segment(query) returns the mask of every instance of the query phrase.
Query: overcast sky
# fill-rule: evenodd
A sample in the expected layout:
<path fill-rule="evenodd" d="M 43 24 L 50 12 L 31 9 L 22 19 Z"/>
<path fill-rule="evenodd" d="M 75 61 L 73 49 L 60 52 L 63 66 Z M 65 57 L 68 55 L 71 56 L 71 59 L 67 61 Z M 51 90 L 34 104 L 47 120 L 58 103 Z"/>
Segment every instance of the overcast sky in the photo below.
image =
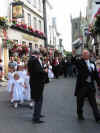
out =
<path fill-rule="evenodd" d="M 84 16 L 86 11 L 87 0 L 52 0 L 53 2 L 54 12 L 53 10 L 54 16 L 58 17 L 57 18 L 57 23 L 58 31 L 62 33 L 63 43 L 66 50 L 71 51 L 71 28 L 70 21 L 70 17 L 72 14 L 72 17 L 78 17 L 80 15 L 80 11 L 82 12 L 82 16 Z"/>

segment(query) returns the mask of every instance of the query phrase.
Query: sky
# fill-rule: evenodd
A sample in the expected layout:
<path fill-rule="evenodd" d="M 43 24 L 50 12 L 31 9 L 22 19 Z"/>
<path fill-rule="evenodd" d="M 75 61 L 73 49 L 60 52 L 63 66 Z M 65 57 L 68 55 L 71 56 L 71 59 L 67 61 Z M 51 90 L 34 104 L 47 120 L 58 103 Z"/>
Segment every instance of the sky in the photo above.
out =
<path fill-rule="evenodd" d="M 80 15 L 80 11 L 82 12 L 82 16 L 85 16 L 86 12 L 87 0 L 52 0 L 53 4 L 52 2 L 53 6 L 53 14 L 56 18 L 57 19 L 57 23 L 58 33 L 59 31 L 62 35 L 63 43 L 64 47 L 67 51 L 71 51 L 72 50 L 71 43 L 72 43 L 71 36 L 71 29 L 70 16 L 72 15 L 73 18 L 78 17 Z"/>

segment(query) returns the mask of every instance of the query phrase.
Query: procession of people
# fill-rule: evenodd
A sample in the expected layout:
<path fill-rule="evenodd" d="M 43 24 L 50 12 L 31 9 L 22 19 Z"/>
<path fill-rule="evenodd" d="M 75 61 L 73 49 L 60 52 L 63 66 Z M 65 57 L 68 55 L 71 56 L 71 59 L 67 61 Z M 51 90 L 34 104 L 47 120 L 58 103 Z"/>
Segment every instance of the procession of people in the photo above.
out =
<path fill-rule="evenodd" d="M 9 61 L 8 68 L 9 68 L 8 73 L 8 78 L 7 76 L 8 84 L 9 100 L 11 104 L 11 106 L 15 108 L 16 110 L 20 105 L 24 106 L 22 105 L 27 101 L 28 105 L 32 110 L 33 108 L 32 122 L 38 124 L 42 123 L 45 121 L 41 121 L 41 117 L 45 117 L 42 113 L 43 97 L 44 88 L 46 83 L 52 82 L 52 80 L 56 79 L 58 80 L 60 76 L 66 78 L 64 79 L 70 78 L 77 77 L 75 89 L 75 93 L 77 104 L 77 115 L 79 120 L 84 120 L 83 110 L 83 106 L 86 98 L 87 97 L 92 108 L 94 117 L 97 123 L 98 122 L 100 121 L 100 116 L 99 111 L 97 107 L 96 100 L 96 87 L 94 83 L 94 80 L 96 80 L 98 89 L 99 91 L 100 85 L 100 78 L 99 73 L 100 69 L 98 65 L 100 61 L 96 60 L 96 62 L 91 61 L 92 59 L 88 50 L 83 50 L 82 55 L 80 57 L 76 55 L 75 50 L 72 51 L 72 56 L 68 57 L 57 57 L 57 56 L 53 58 L 46 56 L 48 57 L 43 57 L 40 52 L 39 50 L 32 50 L 31 52 L 31 56 L 26 59 L 28 60 L 21 60 L 20 56 L 19 58 L 18 56 L 17 61 L 14 56 L 11 56 Z M 2 66 L 1 73 L 3 69 L 3 67 Z"/>

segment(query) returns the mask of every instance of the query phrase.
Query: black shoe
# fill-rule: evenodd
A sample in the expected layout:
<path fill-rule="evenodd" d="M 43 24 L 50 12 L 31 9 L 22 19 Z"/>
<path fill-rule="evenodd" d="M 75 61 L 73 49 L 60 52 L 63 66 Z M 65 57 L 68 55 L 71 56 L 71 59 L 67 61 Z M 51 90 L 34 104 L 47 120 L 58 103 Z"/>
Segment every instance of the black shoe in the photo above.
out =
<path fill-rule="evenodd" d="M 44 118 L 45 116 L 44 115 L 40 115 L 40 118 Z"/>
<path fill-rule="evenodd" d="M 80 120 L 85 120 L 83 116 L 81 115 L 79 115 L 78 118 Z"/>
<path fill-rule="evenodd" d="M 96 122 L 99 123 L 100 123 L 100 118 L 96 119 Z"/>
<path fill-rule="evenodd" d="M 32 120 L 32 123 L 35 124 L 39 124 L 44 123 L 44 121 L 38 120 Z"/>

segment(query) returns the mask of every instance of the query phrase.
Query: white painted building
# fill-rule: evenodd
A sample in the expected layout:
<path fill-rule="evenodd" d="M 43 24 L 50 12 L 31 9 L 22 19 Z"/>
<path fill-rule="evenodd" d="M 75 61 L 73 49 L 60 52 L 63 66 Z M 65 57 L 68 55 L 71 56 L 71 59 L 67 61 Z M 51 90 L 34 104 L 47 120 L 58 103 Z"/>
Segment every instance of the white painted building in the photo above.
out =
<path fill-rule="evenodd" d="M 53 32 L 52 21 L 53 15 L 52 11 L 53 9 L 52 4 L 50 0 L 49 1 L 47 0 L 46 3 L 46 9 L 47 23 L 47 37 L 48 45 L 53 45 Z"/>
<path fill-rule="evenodd" d="M 16 42 L 18 44 L 26 44 L 29 48 L 30 46 L 30 44 L 33 48 L 37 47 L 39 48 L 41 44 L 44 47 L 45 36 L 44 31 L 44 26 L 43 9 L 43 1 L 41 0 L 20 0 L 22 3 L 23 1 L 23 11 L 22 9 L 23 14 L 23 18 L 21 18 L 13 19 L 13 13 L 17 13 L 19 12 L 18 8 L 16 8 L 16 12 L 12 12 L 14 11 L 12 4 L 13 3 L 19 2 L 20 1 L 18 0 L 3 0 L 0 4 L 0 17 L 7 17 L 8 19 L 9 24 L 9 28 L 6 30 L 7 34 L 7 39 L 9 39 Z M 2 40 L 5 39 L 3 32 L 3 29 L 0 28 L 0 33 L 1 31 L 0 38 L 0 58 L 2 58 L 4 62 L 5 69 L 7 68 L 9 59 L 9 49 L 7 48 L 3 48 L 3 44 Z M 26 27 L 30 27 L 33 28 L 34 31 L 38 31 L 38 34 L 34 33 L 35 34 L 32 34 L 28 32 L 24 32 L 24 30 L 18 30 L 21 28 L 16 28 L 16 27 L 11 25 L 13 25 L 12 21 L 14 20 L 15 21 L 16 19 L 18 25 L 19 24 L 24 24 L 28 26 Z M 5 70 L 6 72 L 8 71 L 6 70 Z M 41 34 L 43 35 L 40 35 Z"/>
<path fill-rule="evenodd" d="M 53 0 L 47 0 L 46 3 L 46 9 L 47 23 L 47 37 L 48 45 L 48 49 L 50 49 L 50 51 L 54 51 L 55 48 L 60 51 L 61 51 L 59 44 L 60 34 L 58 32 L 56 24 L 56 17 L 53 16 L 53 7 L 52 3 L 53 5 Z"/>
<path fill-rule="evenodd" d="M 20 18 L 16 20 L 18 21 L 21 22 L 24 22 L 27 26 L 31 26 L 34 30 L 37 30 L 44 33 L 44 27 L 43 12 L 43 5 L 42 0 L 20 0 L 24 3 L 23 10 L 24 14 L 24 18 Z M 35 46 L 35 44 L 37 44 L 39 48 L 41 44 L 43 47 L 44 45 L 44 39 L 42 39 L 38 37 L 36 37 L 32 35 L 32 36 L 29 34 L 20 32 L 20 31 L 12 29 L 13 28 L 10 28 L 8 34 L 8 38 L 14 40 L 18 41 L 18 43 L 22 43 L 23 41 L 27 43 L 28 46 L 30 42 L 31 44 L 32 42 L 33 49 Z M 10 4 L 9 7 L 10 12 L 9 13 L 10 19 L 12 19 L 12 8 L 11 6 L 12 0 L 11 0 L 9 4 Z"/>

